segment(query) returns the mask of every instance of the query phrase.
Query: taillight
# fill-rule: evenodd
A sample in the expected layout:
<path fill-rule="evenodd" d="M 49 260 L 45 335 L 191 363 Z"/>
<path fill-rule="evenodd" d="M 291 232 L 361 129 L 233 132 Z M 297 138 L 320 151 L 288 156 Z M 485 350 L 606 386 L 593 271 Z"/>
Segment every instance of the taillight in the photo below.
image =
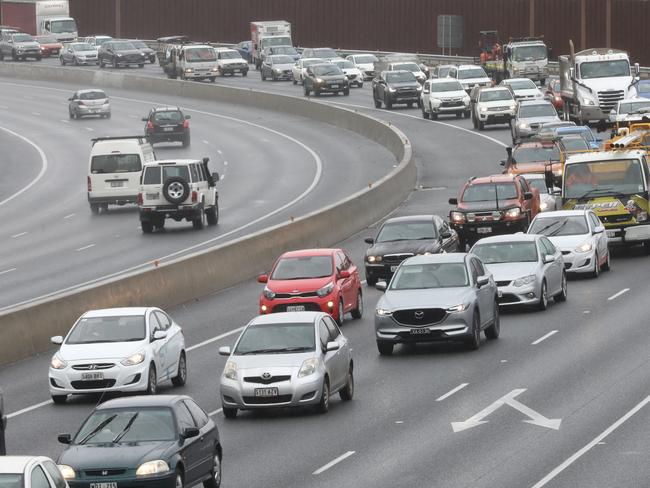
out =
<path fill-rule="evenodd" d="M 84 102 L 80 100 L 78 103 L 78 105 L 85 105 L 85 103 Z"/>
<path fill-rule="evenodd" d="M 136 203 L 140 205 L 143 204 L 143 198 L 142 193 L 138 193 Z"/>
<path fill-rule="evenodd" d="M 92 190 L 92 184 L 90 176 L 88 176 L 87 179 L 87 188 L 88 192 L 91 192 Z"/>
<path fill-rule="evenodd" d="M 183 124 L 183 128 L 186 129 L 190 128 L 189 127 L 189 122 L 188 120 L 184 120 Z"/>
<path fill-rule="evenodd" d="M 195 191 L 193 191 L 192 194 L 192 203 L 197 202 L 198 198 L 198 193 Z"/>
<path fill-rule="evenodd" d="M 154 127 L 152 122 L 150 121 L 148 121 L 146 127 L 147 131 L 153 131 Z"/>

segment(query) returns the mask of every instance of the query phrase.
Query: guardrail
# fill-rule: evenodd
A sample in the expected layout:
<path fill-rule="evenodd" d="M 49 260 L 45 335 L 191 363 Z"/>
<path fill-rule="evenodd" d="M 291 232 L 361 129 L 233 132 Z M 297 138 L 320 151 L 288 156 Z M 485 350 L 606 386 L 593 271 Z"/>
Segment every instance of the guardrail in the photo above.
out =
<path fill-rule="evenodd" d="M 277 256 L 289 249 L 331 246 L 382 218 L 400 204 L 415 187 L 416 169 L 410 143 L 403 133 L 389 124 L 354 111 L 301 98 L 209 84 L 121 74 L 100 70 L 80 70 L 58 67 L 47 67 L 34 64 L 0 63 L 0 76 L 51 81 L 110 88 L 135 89 L 152 93 L 231 103 L 263 110 L 272 110 L 309 118 L 350 130 L 387 148 L 399 163 L 389 174 L 365 188 L 344 199 L 312 213 L 239 239 L 159 265 L 152 263 L 150 268 L 8 310 L 0 315 L 0 364 L 24 358 L 51 348 L 49 337 L 66 333 L 77 318 L 86 310 L 119 306 L 159 306 L 168 308 L 234 285 L 270 268 Z"/>

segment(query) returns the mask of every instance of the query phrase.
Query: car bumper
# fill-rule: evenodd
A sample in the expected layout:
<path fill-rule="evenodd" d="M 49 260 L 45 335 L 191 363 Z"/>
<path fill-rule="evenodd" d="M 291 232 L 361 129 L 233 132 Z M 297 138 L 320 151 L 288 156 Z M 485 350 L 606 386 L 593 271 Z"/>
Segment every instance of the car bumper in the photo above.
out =
<path fill-rule="evenodd" d="M 420 98 L 419 94 L 411 95 L 388 94 L 388 98 L 392 104 L 411 103 L 419 103 Z"/>
<path fill-rule="evenodd" d="M 77 58 L 77 60 L 78 64 L 82 65 L 97 64 L 98 60 L 97 58 L 89 58 L 81 59 Z"/>
<path fill-rule="evenodd" d="M 508 111 L 506 112 L 478 112 L 479 120 L 485 124 L 509 124 L 513 117 L 515 113 Z"/>
<path fill-rule="evenodd" d="M 321 93 L 336 93 L 344 91 L 350 88 L 348 83 L 339 83 L 336 87 L 331 85 L 319 85 L 321 86 L 314 85 L 314 90 L 318 90 Z"/>
<path fill-rule="evenodd" d="M 580 105 L 581 119 L 584 121 L 598 120 L 598 121 L 602 120 L 608 122 L 609 122 L 609 113 L 604 113 L 599 107 L 593 106 L 588 106 Z"/>
<path fill-rule="evenodd" d="M 400 324 L 394 320 L 392 316 L 381 316 L 375 315 L 375 335 L 378 342 L 403 343 L 432 342 L 462 340 L 472 336 L 471 326 L 473 317 L 473 311 L 468 309 L 467 311 L 460 313 L 449 313 L 440 323 L 416 327 L 412 327 Z M 415 334 L 411 331 L 419 331 Z"/>
<path fill-rule="evenodd" d="M 229 74 L 236 73 L 247 73 L 249 69 L 248 66 L 244 67 L 234 67 L 222 66 L 219 70 L 223 73 L 231 73 Z"/>
<path fill-rule="evenodd" d="M 438 106 L 432 106 L 431 108 L 433 113 L 440 114 L 453 114 L 460 113 L 469 112 L 469 106 L 463 105 L 447 106 L 440 105 Z"/>
<path fill-rule="evenodd" d="M 200 217 L 203 210 L 201 206 L 197 204 L 191 205 L 168 205 L 139 207 L 139 217 L 141 222 L 155 221 L 161 218 L 171 218 L 179 221 L 184 219 L 189 221 Z"/>
<path fill-rule="evenodd" d="M 107 115 L 111 113 L 110 107 L 88 107 L 78 106 L 76 109 L 77 114 L 82 116 L 99 115 Z"/>
<path fill-rule="evenodd" d="M 510 234 L 521 231 L 526 233 L 527 227 L 525 220 L 519 220 L 497 221 L 488 221 L 479 223 L 461 224 L 453 224 L 452 227 L 458 234 L 463 239 L 471 241 L 480 239 L 486 237 L 496 235 Z"/>
<path fill-rule="evenodd" d="M 117 65 L 122 66 L 138 66 L 145 63 L 146 59 L 144 58 L 140 60 L 123 60 L 117 59 L 116 61 Z"/>
<path fill-rule="evenodd" d="M 203 79 L 212 77 L 216 77 L 219 73 L 216 71 L 207 71 L 203 72 L 185 72 L 183 76 L 187 79 Z"/>
<path fill-rule="evenodd" d="M 625 227 L 606 227 L 606 231 L 608 239 L 608 243 L 622 244 L 631 243 L 640 243 L 646 241 L 650 241 L 650 227 L 649 223 L 644 225 L 636 225 Z"/>
<path fill-rule="evenodd" d="M 88 202 L 92 204 L 109 204 L 122 205 L 130 203 L 136 203 L 137 199 L 137 194 L 122 194 L 106 196 L 91 196 L 89 193 L 88 198 Z"/>
<path fill-rule="evenodd" d="M 399 264 L 373 264 L 365 263 L 365 271 L 366 281 L 370 280 L 383 281 L 389 282 L 393 275 Z"/>
<path fill-rule="evenodd" d="M 161 132 L 159 133 L 151 134 L 147 134 L 147 138 L 153 143 L 162 142 L 177 142 L 182 141 L 189 135 L 185 132 Z"/>
<path fill-rule="evenodd" d="M 115 364 L 112 368 L 99 370 L 88 370 L 82 371 L 73 369 L 73 365 L 93 363 L 98 361 L 92 360 L 71 362 L 64 370 L 55 370 L 50 368 L 48 374 L 50 395 L 83 394 L 101 392 L 132 392 L 143 391 L 147 388 L 149 362 L 145 361 L 139 365 L 129 366 L 122 366 L 118 360 L 102 360 L 102 362 L 111 362 Z M 101 373 L 104 379 L 88 381 L 81 379 L 83 373 Z"/>
<path fill-rule="evenodd" d="M 94 486 L 108 486 L 104 483 L 116 483 L 118 488 L 175 488 L 176 476 L 174 472 L 170 474 L 166 474 L 162 476 L 152 476 L 144 478 L 139 478 L 131 477 L 127 478 L 119 477 L 112 477 L 108 476 L 95 478 L 87 478 L 85 477 L 80 479 L 68 480 L 68 484 L 70 488 L 90 488 L 91 484 Z"/>
<path fill-rule="evenodd" d="M 338 314 L 339 300 L 337 295 L 333 293 L 326 297 L 300 297 L 289 299 L 276 299 L 270 300 L 263 298 L 260 300 L 259 309 L 260 314 L 264 314 L 291 311 L 316 311 L 330 314 L 334 319 L 338 319 Z M 304 309 L 293 309 L 289 307 L 304 307 Z"/>
<path fill-rule="evenodd" d="M 573 274 L 590 273 L 594 271 L 594 265 L 596 261 L 595 251 L 584 253 L 577 253 L 572 250 L 562 249 L 563 258 L 566 272 L 569 274 Z"/>
<path fill-rule="evenodd" d="M 498 302 L 501 307 L 515 306 L 532 305 L 540 303 L 540 294 L 539 290 L 540 286 L 536 283 L 519 287 L 511 285 L 498 287 Z"/>
<path fill-rule="evenodd" d="M 321 374 L 315 374 L 299 379 L 294 376 L 290 380 L 271 384 L 247 383 L 237 380 L 232 380 L 221 377 L 220 394 L 223 407 L 243 409 L 260 409 L 282 407 L 296 407 L 312 405 L 319 403 L 321 398 L 323 379 Z M 255 397 L 255 390 L 260 388 L 278 388 L 278 395 L 273 397 Z"/>

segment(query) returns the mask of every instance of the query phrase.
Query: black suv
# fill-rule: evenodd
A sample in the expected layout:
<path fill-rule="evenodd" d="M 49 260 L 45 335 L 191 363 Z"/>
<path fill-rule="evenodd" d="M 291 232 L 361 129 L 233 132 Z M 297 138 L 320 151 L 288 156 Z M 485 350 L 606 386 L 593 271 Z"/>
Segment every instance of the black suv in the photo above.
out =
<path fill-rule="evenodd" d="M 179 107 L 159 107 L 151 109 L 147 117 L 142 118 L 142 121 L 146 122 L 145 129 L 145 136 L 148 142 L 152 144 L 159 142 L 182 142 L 184 147 L 190 146 L 190 134 L 189 119 L 192 117 L 183 114 Z"/>
<path fill-rule="evenodd" d="M 111 65 L 115 68 L 122 66 L 127 66 L 136 65 L 140 68 L 143 68 L 146 60 L 146 55 L 130 41 L 111 41 L 102 43 L 98 51 L 98 62 L 101 69 L 107 65 Z"/>
<path fill-rule="evenodd" d="M 343 72 L 338 66 L 328 63 L 316 64 L 307 67 L 306 76 L 303 81 L 304 96 L 309 96 L 312 90 L 317 97 L 322 93 L 331 93 L 338 94 L 339 92 L 347 96 L 350 92 L 349 83 L 347 78 Z"/>
<path fill-rule="evenodd" d="M 422 87 L 413 73 L 409 71 L 398 70 L 394 71 L 382 71 L 378 75 L 372 82 L 373 97 L 375 108 L 381 108 L 383 103 L 386 109 L 392 109 L 393 104 L 407 104 L 409 108 L 415 104 L 419 106 Z"/>

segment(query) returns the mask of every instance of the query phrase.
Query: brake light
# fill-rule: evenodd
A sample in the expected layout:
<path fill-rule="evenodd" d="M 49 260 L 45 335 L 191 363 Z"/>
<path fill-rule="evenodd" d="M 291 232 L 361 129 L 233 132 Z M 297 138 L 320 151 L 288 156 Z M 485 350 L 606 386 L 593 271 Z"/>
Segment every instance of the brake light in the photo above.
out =
<path fill-rule="evenodd" d="M 198 193 L 196 191 L 192 191 L 192 203 L 197 202 L 198 198 Z"/>
<path fill-rule="evenodd" d="M 92 182 L 90 176 L 88 176 L 87 179 L 87 188 L 88 192 L 91 192 L 92 190 Z"/>
<path fill-rule="evenodd" d="M 78 103 L 80 105 L 85 105 L 85 103 L 84 102 L 80 100 Z"/>
<path fill-rule="evenodd" d="M 189 122 L 188 120 L 184 120 L 183 124 L 183 128 L 186 129 L 190 128 L 189 127 Z"/>
<path fill-rule="evenodd" d="M 143 198 L 142 193 L 138 193 L 136 201 L 137 204 L 139 205 L 143 204 Z"/>
<path fill-rule="evenodd" d="M 151 121 L 148 121 L 146 127 L 147 130 L 149 131 L 153 131 L 154 127 Z"/>

